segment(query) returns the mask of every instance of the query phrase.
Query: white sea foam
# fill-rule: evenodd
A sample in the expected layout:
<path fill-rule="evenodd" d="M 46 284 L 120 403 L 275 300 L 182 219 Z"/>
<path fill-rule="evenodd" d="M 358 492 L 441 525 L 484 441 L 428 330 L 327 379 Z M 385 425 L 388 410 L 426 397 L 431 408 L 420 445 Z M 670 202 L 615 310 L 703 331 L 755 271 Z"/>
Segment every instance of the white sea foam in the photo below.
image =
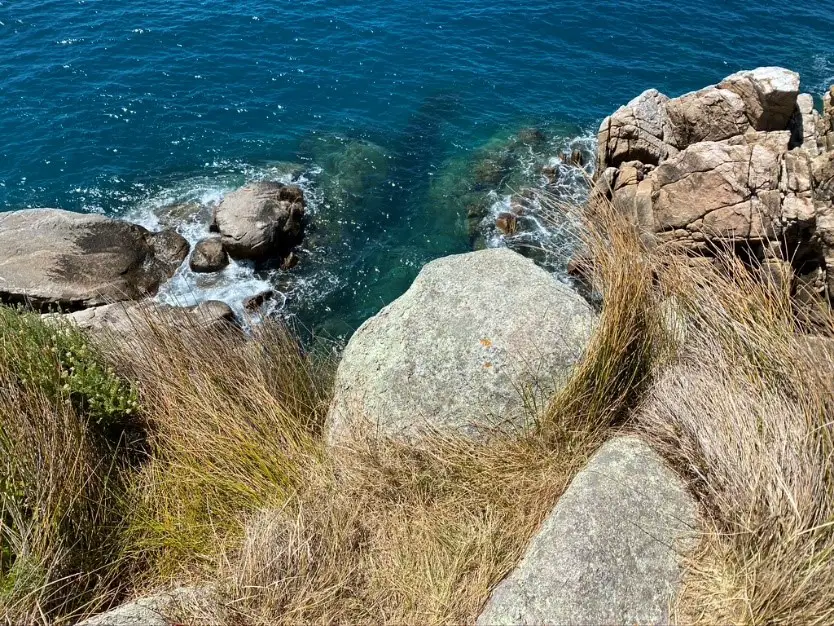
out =
<path fill-rule="evenodd" d="M 298 184 L 305 190 L 309 212 L 314 215 L 317 203 L 317 195 L 311 185 L 311 179 L 320 172 L 313 168 L 295 177 L 280 166 L 256 167 L 236 164 L 233 174 L 213 176 L 199 176 L 179 181 L 151 193 L 137 203 L 134 208 L 123 215 L 125 219 L 154 231 L 173 226 L 193 246 L 199 241 L 211 235 L 209 229 L 211 213 L 225 194 L 251 181 L 268 180 Z M 301 281 L 276 281 L 278 270 L 257 272 L 251 263 L 233 261 L 222 271 L 208 274 L 192 272 L 187 259 L 171 279 L 162 285 L 155 299 L 160 302 L 178 306 L 190 306 L 209 300 L 224 301 L 238 313 L 243 313 L 243 303 L 246 298 L 267 291 L 273 292 L 274 296 L 268 304 L 271 309 L 277 311 L 284 307 L 290 291 L 308 291 L 308 286 Z M 182 217 L 165 216 L 176 206 L 189 207 L 180 211 Z M 228 167 L 228 163 L 212 163 L 212 167 Z M 283 283 L 283 291 L 276 286 Z"/>
<path fill-rule="evenodd" d="M 587 198 L 591 177 L 595 169 L 596 134 L 590 131 L 575 137 L 557 139 L 549 144 L 545 156 L 547 164 L 556 171 L 555 181 L 551 182 L 532 168 L 542 166 L 542 155 L 531 152 L 524 165 L 529 179 L 536 180 L 535 187 L 547 191 L 560 200 L 572 204 L 582 204 Z M 514 234 L 504 234 L 493 226 L 500 214 L 511 212 L 514 194 L 498 194 L 493 192 L 491 196 L 493 201 L 483 223 L 483 229 L 488 247 L 545 248 L 549 250 L 565 249 L 565 257 L 569 256 L 572 240 L 568 233 L 573 229 L 571 224 L 554 224 L 541 214 L 536 199 L 524 200 L 524 216 L 520 220 L 520 229 Z M 582 153 L 584 165 L 578 166 L 569 162 L 569 157 L 575 149 Z M 554 268 L 567 260 L 554 258 Z"/>

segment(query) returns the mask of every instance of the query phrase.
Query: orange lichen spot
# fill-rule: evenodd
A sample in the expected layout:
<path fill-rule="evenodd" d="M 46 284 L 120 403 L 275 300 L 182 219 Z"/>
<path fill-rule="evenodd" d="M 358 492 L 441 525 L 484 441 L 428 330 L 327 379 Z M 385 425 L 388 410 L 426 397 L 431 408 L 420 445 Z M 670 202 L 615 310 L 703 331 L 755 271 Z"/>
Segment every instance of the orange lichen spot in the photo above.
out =
<path fill-rule="evenodd" d="M 480 341 L 481 345 L 486 348 L 490 348 L 493 345 L 491 340 L 487 338 L 482 338 Z"/>
<path fill-rule="evenodd" d="M 494 365 L 490 362 L 485 362 L 484 364 L 484 368 L 487 369 L 492 367 Z"/>

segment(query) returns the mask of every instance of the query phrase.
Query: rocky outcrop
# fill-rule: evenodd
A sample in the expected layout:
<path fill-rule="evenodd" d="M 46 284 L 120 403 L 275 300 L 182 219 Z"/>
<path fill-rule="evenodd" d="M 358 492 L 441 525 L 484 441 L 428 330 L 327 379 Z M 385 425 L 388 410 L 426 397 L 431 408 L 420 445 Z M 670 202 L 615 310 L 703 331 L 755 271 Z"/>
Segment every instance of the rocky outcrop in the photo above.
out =
<path fill-rule="evenodd" d="M 29 209 L 0 214 L 0 301 L 7 303 L 26 303 L 41 310 L 53 307 L 74 310 L 126 300 L 136 299 L 155 293 L 161 283 L 170 277 L 188 254 L 188 242 L 173 231 L 152 233 L 140 226 L 98 215 L 83 214 L 55 209 Z"/>
<path fill-rule="evenodd" d="M 494 428 L 515 429 L 526 424 L 525 399 L 547 397 L 561 384 L 583 352 L 596 322 L 592 310 L 579 295 L 525 258 L 507 249 L 491 249 L 439 259 L 426 265 L 406 293 L 361 326 L 348 343 L 338 369 L 334 397 L 327 423 L 329 441 L 335 445 L 355 435 L 378 434 L 413 440 L 432 431 L 480 437 Z"/>
<path fill-rule="evenodd" d="M 736 248 L 751 264 L 787 264 L 793 274 L 792 285 L 813 285 L 820 297 L 834 294 L 834 285 L 827 269 L 834 260 L 834 183 L 834 93 L 828 94 L 822 116 L 814 109 L 812 96 L 799 93 L 799 75 L 786 69 L 770 67 L 732 74 L 718 84 L 671 100 L 651 89 L 605 120 L 599 130 L 599 157 L 595 193 L 611 200 L 616 208 L 638 225 L 648 244 L 709 257 L 719 249 Z"/>
<path fill-rule="evenodd" d="M 149 330 L 149 325 L 153 323 L 162 323 L 186 331 L 197 329 L 220 329 L 233 328 L 235 323 L 234 311 L 226 304 L 219 301 L 206 301 L 192 307 L 176 307 L 146 301 L 142 302 L 123 302 L 91 308 L 60 316 L 83 329 L 93 331 L 107 331 L 130 335 L 140 335 Z"/>
<path fill-rule="evenodd" d="M 220 238 L 214 237 L 200 240 L 195 246 L 189 261 L 189 265 L 192 271 L 199 273 L 207 273 L 219 271 L 226 267 L 230 261 L 227 253 Z"/>
<path fill-rule="evenodd" d="M 302 190 L 297 186 L 265 181 L 253 183 L 226 195 L 214 212 L 212 231 L 220 233 L 223 247 L 232 258 L 252 260 L 259 262 L 285 258 L 303 239 L 305 210 L 305 202 Z"/>
<path fill-rule="evenodd" d="M 694 546 L 698 510 L 685 486 L 648 445 L 633 437 L 621 437 L 607 442 L 574 479 L 532 541 L 517 568 L 497 586 L 477 622 L 481 626 L 535 624 L 656 624 L 669 622 L 668 608 L 676 593 L 681 575 L 681 554 Z"/>

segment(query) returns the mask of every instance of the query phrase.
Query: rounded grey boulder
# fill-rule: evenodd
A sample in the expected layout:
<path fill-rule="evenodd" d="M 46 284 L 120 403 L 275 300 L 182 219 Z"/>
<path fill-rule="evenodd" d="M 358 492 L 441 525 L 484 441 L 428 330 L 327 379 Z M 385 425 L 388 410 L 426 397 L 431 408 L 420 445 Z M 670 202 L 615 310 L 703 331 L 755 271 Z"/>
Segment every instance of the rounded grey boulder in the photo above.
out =
<path fill-rule="evenodd" d="M 216 272 L 221 270 L 229 264 L 229 258 L 220 238 L 215 237 L 201 240 L 196 244 L 189 260 L 189 265 L 192 271 L 202 273 Z"/>
<path fill-rule="evenodd" d="M 336 445 L 358 435 L 379 434 L 412 441 L 430 432 L 456 433 L 477 438 L 495 429 L 513 431 L 526 425 L 529 415 L 526 404 L 545 399 L 561 385 L 582 354 L 595 326 L 595 313 L 578 294 L 527 259 L 507 249 L 490 249 L 438 259 L 426 265 L 406 293 L 360 327 L 346 346 L 337 374 L 334 397 L 327 420 L 329 442 Z"/>
<path fill-rule="evenodd" d="M 212 231 L 220 233 L 223 246 L 231 258 L 264 261 L 274 258 L 283 258 L 303 240 L 305 205 L 303 193 L 299 187 L 275 182 L 262 181 L 251 184 L 226 195 L 215 210 Z"/>
<path fill-rule="evenodd" d="M 0 301 L 8 303 L 27 303 L 38 309 L 47 309 L 52 306 L 74 310 L 126 300 L 137 299 L 156 292 L 160 284 L 169 278 L 188 254 L 188 243 L 172 230 L 154 234 L 140 226 L 98 215 L 85 214 L 55 209 L 28 209 L 0 214 Z"/>

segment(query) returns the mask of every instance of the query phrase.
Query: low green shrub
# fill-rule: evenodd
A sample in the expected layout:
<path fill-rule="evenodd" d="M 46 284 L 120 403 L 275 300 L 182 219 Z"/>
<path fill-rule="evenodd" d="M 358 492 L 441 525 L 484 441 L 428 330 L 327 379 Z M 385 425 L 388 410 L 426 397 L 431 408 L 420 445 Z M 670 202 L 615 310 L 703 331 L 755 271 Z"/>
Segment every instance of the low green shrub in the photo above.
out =
<path fill-rule="evenodd" d="M 138 393 L 130 383 L 121 378 L 107 365 L 82 331 L 56 318 L 46 321 L 36 314 L 0 306 L 0 364 L 26 392 L 43 394 L 53 402 L 69 401 L 79 413 L 104 428 L 116 426 L 130 419 L 138 409 Z"/>

